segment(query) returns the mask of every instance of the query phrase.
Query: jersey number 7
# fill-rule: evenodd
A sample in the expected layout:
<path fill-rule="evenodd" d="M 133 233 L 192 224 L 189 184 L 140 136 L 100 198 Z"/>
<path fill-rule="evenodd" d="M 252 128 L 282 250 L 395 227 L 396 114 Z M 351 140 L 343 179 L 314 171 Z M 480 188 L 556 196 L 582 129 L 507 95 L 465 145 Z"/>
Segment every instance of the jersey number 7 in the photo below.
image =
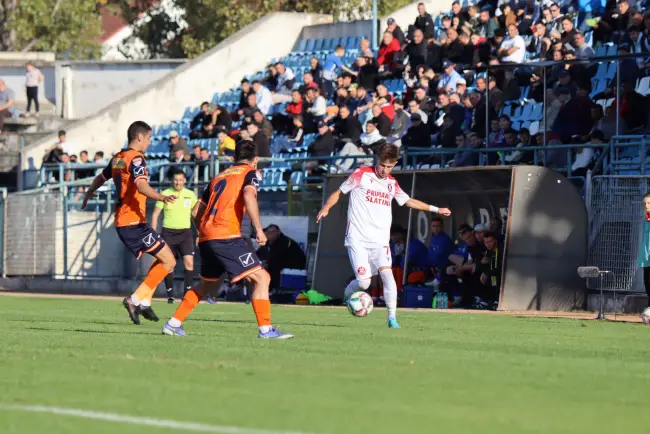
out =
<path fill-rule="evenodd" d="M 210 214 L 212 216 L 216 215 L 217 211 L 218 200 L 225 189 L 227 182 L 226 180 L 220 180 L 220 181 L 216 183 L 213 189 L 214 199 L 214 204 Z"/>

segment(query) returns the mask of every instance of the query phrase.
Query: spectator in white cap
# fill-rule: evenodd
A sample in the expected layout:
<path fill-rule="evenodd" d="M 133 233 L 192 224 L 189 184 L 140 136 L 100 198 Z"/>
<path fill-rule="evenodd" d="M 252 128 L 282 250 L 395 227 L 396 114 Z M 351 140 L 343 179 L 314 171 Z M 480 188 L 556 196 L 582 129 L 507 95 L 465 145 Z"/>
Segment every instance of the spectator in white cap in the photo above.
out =
<path fill-rule="evenodd" d="M 182 149 L 185 156 L 190 157 L 190 151 L 186 141 L 180 137 L 177 131 L 173 130 L 169 134 L 170 140 L 170 146 L 169 144 L 170 153 L 173 155 L 174 150 Z"/>
<path fill-rule="evenodd" d="M 467 88 L 467 84 L 466 79 L 462 78 L 456 81 L 456 95 L 457 93 L 459 97 L 462 97 L 465 93 Z"/>
<path fill-rule="evenodd" d="M 481 224 L 476 224 L 474 228 L 474 233 L 476 238 L 479 243 L 483 243 L 484 241 L 485 233 L 489 231 L 487 225 Z"/>

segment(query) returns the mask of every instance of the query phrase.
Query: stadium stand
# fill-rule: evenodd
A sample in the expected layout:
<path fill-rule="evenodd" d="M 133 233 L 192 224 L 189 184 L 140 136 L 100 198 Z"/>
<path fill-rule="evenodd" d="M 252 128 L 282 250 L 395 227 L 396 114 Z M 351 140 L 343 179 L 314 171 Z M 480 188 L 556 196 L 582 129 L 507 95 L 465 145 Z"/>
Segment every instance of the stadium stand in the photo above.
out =
<path fill-rule="evenodd" d="M 367 35 L 323 38 L 299 38 L 290 54 L 271 61 L 265 70 L 248 73 L 237 87 L 205 96 L 205 104 L 184 108 L 179 118 L 155 127 L 149 157 L 151 167 L 160 167 L 160 183 L 170 163 L 198 164 L 194 182 L 207 181 L 210 157 L 228 158 L 226 141 L 250 138 L 258 144 L 261 156 L 272 159 L 264 168 L 263 189 L 282 191 L 307 179 L 318 182 L 323 173 L 348 171 L 371 160 L 374 147 L 385 141 L 396 143 L 404 151 L 400 169 L 421 169 L 502 164 L 536 164 L 555 169 L 571 178 L 584 177 L 590 168 L 613 173 L 644 173 L 649 91 L 648 71 L 650 14 L 644 12 L 644 3 L 623 0 L 596 8 L 577 2 L 497 2 L 453 2 L 451 10 L 432 18 L 421 5 L 414 11 L 413 23 L 403 30 L 390 18 L 380 34 L 381 45 L 373 51 Z M 170 135 L 178 135 L 185 143 L 183 156 L 173 161 L 173 153 L 180 148 L 170 143 Z M 60 168 L 43 166 L 42 182 L 48 182 Z"/>

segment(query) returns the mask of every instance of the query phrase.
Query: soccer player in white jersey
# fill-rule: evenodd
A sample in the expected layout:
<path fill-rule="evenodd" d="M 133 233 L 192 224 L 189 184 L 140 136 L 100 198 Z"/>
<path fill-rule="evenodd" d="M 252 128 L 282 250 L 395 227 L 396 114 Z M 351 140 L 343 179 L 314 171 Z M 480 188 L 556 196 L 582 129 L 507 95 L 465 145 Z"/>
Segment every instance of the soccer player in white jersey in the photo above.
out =
<path fill-rule="evenodd" d="M 362 167 L 355 170 L 336 192 L 330 195 L 317 217 L 317 222 L 328 215 L 329 211 L 339 201 L 341 194 L 350 193 L 345 243 L 356 278 L 345 288 L 345 300 L 356 291 L 369 289 L 372 275 L 379 274 L 384 284 L 384 296 L 387 308 L 389 328 L 400 328 L 396 318 L 397 287 L 392 271 L 391 253 L 389 247 L 390 229 L 392 221 L 391 203 L 394 198 L 400 206 L 406 206 L 417 210 L 433 212 L 448 216 L 452 213 L 448 208 L 439 208 L 411 198 L 401 189 L 394 177 L 390 175 L 399 158 L 399 150 L 395 145 L 387 143 L 380 146 L 378 153 L 378 164 L 373 167 Z"/>

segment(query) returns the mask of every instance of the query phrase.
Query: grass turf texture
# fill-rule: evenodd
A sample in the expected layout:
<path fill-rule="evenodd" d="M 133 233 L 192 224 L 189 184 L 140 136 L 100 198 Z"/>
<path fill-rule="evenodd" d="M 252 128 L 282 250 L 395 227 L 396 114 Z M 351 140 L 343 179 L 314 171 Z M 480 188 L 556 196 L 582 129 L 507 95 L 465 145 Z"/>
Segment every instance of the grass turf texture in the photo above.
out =
<path fill-rule="evenodd" d="M 650 364 L 649 327 L 642 325 L 573 320 L 420 312 L 398 312 L 403 329 L 391 331 L 385 327 L 385 310 L 377 310 L 365 319 L 354 318 L 345 309 L 273 307 L 274 322 L 297 337 L 289 341 L 261 341 L 256 338 L 257 331 L 250 305 L 200 305 L 186 323 L 187 339 L 162 336 L 159 329 L 176 306 L 153 303 L 162 322 L 131 325 L 119 301 L 4 297 L 0 301 L 0 404 L 44 405 L 207 424 L 316 433 L 572 433 L 646 432 L 647 392 Z M 0 410 L 0 433 L 14 433 L 165 433 L 173 430 L 80 419 L 74 417 Z"/>

